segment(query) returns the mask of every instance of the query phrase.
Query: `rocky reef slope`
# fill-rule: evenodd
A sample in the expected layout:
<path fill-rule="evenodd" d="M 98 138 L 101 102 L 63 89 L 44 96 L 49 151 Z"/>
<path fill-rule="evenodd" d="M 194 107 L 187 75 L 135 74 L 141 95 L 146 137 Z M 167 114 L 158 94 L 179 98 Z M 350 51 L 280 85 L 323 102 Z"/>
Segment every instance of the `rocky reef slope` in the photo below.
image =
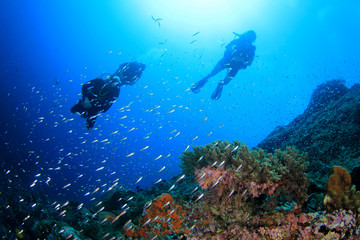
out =
<path fill-rule="evenodd" d="M 308 168 L 308 175 L 310 179 L 321 187 L 326 185 L 330 169 L 333 165 L 339 165 L 350 171 L 360 163 L 360 84 L 355 84 L 352 88 L 347 88 L 341 80 L 328 81 L 318 86 L 313 93 L 309 104 L 305 111 L 286 126 L 279 126 L 266 138 L 257 146 L 272 153 L 276 149 L 286 149 L 287 146 L 294 146 L 299 150 L 308 153 L 308 160 L 310 164 Z"/>

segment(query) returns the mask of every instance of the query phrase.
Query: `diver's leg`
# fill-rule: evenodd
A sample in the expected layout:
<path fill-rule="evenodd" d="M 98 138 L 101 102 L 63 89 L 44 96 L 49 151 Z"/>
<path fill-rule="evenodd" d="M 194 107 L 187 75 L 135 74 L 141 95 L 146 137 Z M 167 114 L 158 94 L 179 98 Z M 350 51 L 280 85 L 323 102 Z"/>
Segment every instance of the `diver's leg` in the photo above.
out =
<path fill-rule="evenodd" d="M 226 76 L 224 80 L 219 82 L 217 87 L 211 96 L 211 97 L 213 100 L 217 100 L 221 97 L 223 86 L 228 84 L 236 75 L 239 69 L 237 68 L 230 68 L 226 75 Z"/>
<path fill-rule="evenodd" d="M 212 71 L 212 72 L 196 83 L 194 85 L 191 89 L 194 93 L 198 93 L 203 86 L 207 83 L 208 79 L 214 76 L 224 69 L 225 68 L 224 59 L 221 59 L 216 65 Z"/>
<path fill-rule="evenodd" d="M 218 73 L 226 68 L 226 64 L 227 64 L 224 58 L 220 60 L 213 69 L 211 73 L 207 76 L 209 76 L 209 78 L 218 74 Z"/>
<path fill-rule="evenodd" d="M 226 85 L 235 77 L 239 70 L 239 68 L 229 68 L 229 69 L 224 80 L 223 79 L 224 85 Z"/>

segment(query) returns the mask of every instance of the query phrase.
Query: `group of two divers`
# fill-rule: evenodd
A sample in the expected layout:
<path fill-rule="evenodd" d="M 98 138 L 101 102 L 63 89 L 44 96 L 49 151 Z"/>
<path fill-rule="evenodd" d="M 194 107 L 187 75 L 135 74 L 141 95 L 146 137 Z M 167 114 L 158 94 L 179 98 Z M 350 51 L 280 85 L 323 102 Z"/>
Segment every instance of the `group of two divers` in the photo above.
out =
<path fill-rule="evenodd" d="M 119 96 L 121 86 L 126 85 L 132 85 L 136 83 L 146 68 L 145 64 L 137 62 L 129 62 L 121 64 L 116 72 L 112 74 L 104 74 L 107 75 L 89 81 L 83 84 L 82 89 L 82 98 L 71 109 L 71 113 L 78 113 L 81 117 L 86 118 L 86 125 L 88 129 L 93 128 L 98 115 L 107 111 Z M 241 34 L 236 34 L 236 38 L 227 45 L 223 58 L 218 62 L 210 73 L 192 86 L 191 90 L 195 93 L 198 93 L 211 77 L 216 75 L 223 70 L 227 68 L 227 72 L 225 78 L 219 82 L 211 97 L 214 101 L 221 97 L 223 86 L 229 83 L 236 75 L 240 69 L 245 69 L 253 63 L 256 48 L 253 44 L 256 39 L 256 33 L 251 30 Z"/>

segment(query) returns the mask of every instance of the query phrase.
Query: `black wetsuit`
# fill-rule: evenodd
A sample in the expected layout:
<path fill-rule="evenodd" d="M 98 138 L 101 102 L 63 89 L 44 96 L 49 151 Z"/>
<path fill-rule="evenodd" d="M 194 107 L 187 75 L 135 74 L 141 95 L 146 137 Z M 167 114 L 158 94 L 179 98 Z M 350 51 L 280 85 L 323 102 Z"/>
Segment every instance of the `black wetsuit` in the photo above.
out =
<path fill-rule="evenodd" d="M 140 77 L 143 71 L 145 70 L 146 66 L 147 65 L 137 62 L 127 62 L 129 63 L 124 63 L 120 65 L 118 69 L 112 76 L 112 77 L 117 76 L 121 79 L 121 85 L 132 85 L 136 83 Z"/>
<path fill-rule="evenodd" d="M 108 110 L 118 97 L 120 92 L 120 87 L 123 85 L 132 85 L 136 83 L 145 69 L 147 65 L 141 63 L 135 62 L 130 62 L 121 64 L 116 72 L 110 76 L 108 80 L 104 80 L 101 78 L 97 78 L 87 82 L 82 86 L 82 99 L 70 109 L 72 113 L 78 113 L 84 118 L 86 118 L 86 125 L 89 130 L 94 126 L 96 119 L 97 115 L 102 112 L 106 112 Z"/>
<path fill-rule="evenodd" d="M 191 88 L 194 93 L 198 93 L 203 86 L 207 83 L 208 79 L 214 76 L 223 70 L 228 69 L 226 76 L 224 80 L 220 81 L 217 87 L 213 93 L 211 98 L 215 100 L 219 99 L 221 95 L 223 86 L 229 83 L 236 75 L 240 69 L 244 69 L 252 64 L 253 60 L 254 60 L 256 47 L 252 43 L 251 41 L 247 39 L 244 35 L 240 35 L 240 37 L 230 42 L 226 47 L 225 53 L 223 58 L 217 63 L 213 69 L 210 74 L 209 74 L 199 81 Z"/>
<path fill-rule="evenodd" d="M 226 68 L 230 69 L 228 73 L 230 77 L 235 77 L 239 69 L 246 69 L 246 67 L 251 65 L 254 59 L 256 47 L 241 38 L 232 41 L 226 46 L 226 50 L 224 54 L 224 57 L 220 61 L 222 65 L 222 69 Z"/>
<path fill-rule="evenodd" d="M 82 87 L 82 98 L 77 104 L 72 107 L 71 112 L 73 113 L 78 112 L 83 117 L 87 119 L 87 128 L 90 129 L 94 126 L 96 120 L 96 116 L 101 112 L 105 112 L 108 110 L 118 97 L 120 92 L 120 83 L 116 80 L 104 80 L 99 78 L 86 82 Z M 84 104 L 86 97 L 91 105 L 89 108 L 85 108 Z"/>

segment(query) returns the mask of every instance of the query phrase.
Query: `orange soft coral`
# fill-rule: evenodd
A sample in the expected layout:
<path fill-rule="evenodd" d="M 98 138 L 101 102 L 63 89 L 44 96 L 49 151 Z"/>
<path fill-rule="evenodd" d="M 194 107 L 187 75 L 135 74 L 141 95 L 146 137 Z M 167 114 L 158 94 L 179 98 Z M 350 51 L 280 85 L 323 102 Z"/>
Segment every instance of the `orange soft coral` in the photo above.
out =
<path fill-rule="evenodd" d="M 347 170 L 343 168 L 338 166 L 334 166 L 331 170 L 331 175 L 328 181 L 327 189 L 328 193 L 331 198 L 332 201 L 323 202 L 327 205 L 331 203 L 335 208 L 341 208 L 342 206 L 343 199 L 345 192 L 346 192 L 350 189 L 351 185 L 351 177 Z"/>
<path fill-rule="evenodd" d="M 172 235 L 181 232 L 185 229 L 182 225 L 185 213 L 182 206 L 175 204 L 170 194 L 164 194 L 156 199 L 144 209 L 143 216 L 139 220 L 139 224 L 138 228 L 133 228 L 125 227 L 125 234 L 129 237 L 141 238 L 142 237 L 148 238 L 155 234 L 158 235 Z"/>

